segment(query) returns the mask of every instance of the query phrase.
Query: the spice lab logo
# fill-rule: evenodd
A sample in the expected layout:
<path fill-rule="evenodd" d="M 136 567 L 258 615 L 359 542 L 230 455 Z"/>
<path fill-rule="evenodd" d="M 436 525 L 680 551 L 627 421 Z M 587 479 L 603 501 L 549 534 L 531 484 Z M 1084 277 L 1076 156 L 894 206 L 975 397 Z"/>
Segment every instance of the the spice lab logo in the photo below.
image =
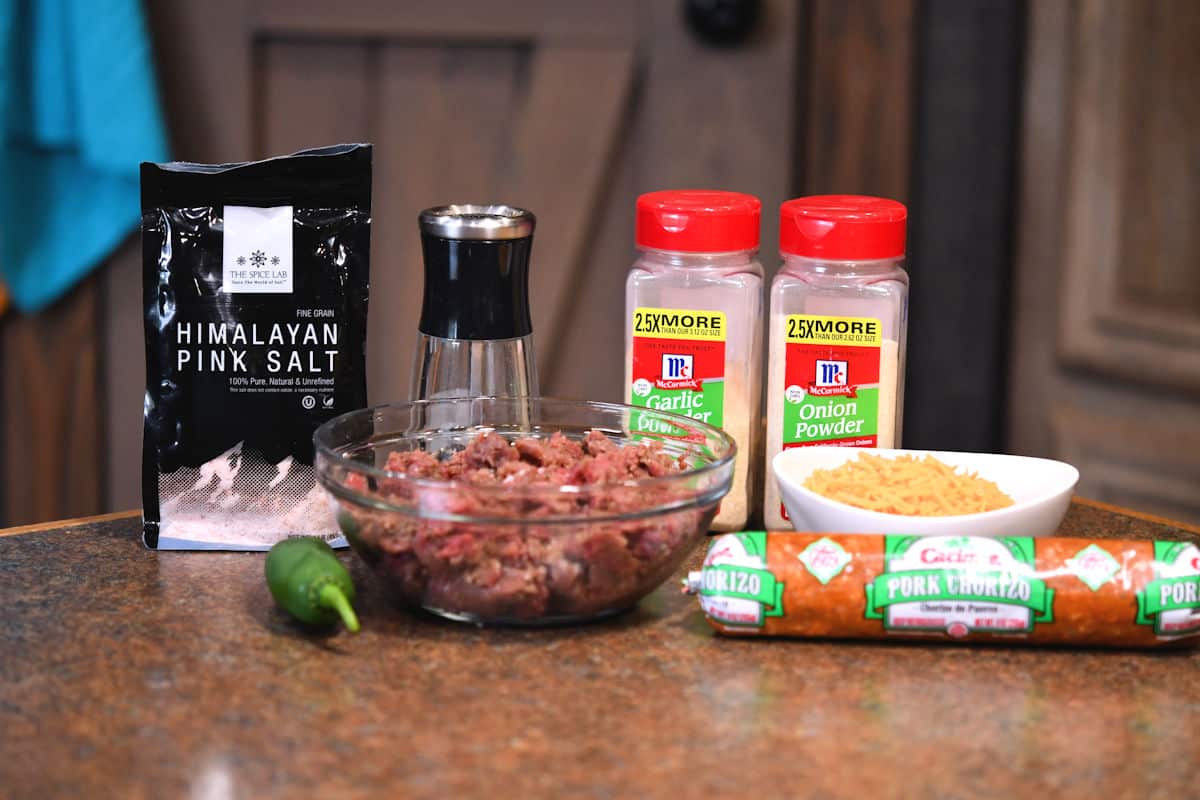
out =
<path fill-rule="evenodd" d="M 248 255 L 250 256 L 240 255 L 235 259 L 237 266 L 246 266 L 248 262 L 256 269 L 261 269 L 266 266 L 269 262 L 271 266 L 278 266 L 281 262 L 279 255 L 269 255 L 259 248 Z"/>
<path fill-rule="evenodd" d="M 694 376 L 694 356 L 690 354 L 676 354 L 664 353 L 661 358 L 661 371 L 659 380 L 656 382 L 657 388 L 669 390 L 688 389 L 697 391 L 701 389 L 700 381 Z"/>
<path fill-rule="evenodd" d="M 823 585 L 839 574 L 852 559 L 842 546 L 828 538 L 824 537 L 807 546 L 799 555 L 799 559 L 810 573 Z"/>
<path fill-rule="evenodd" d="M 293 290 L 293 207 L 287 206 L 265 208 L 236 206 L 225 206 L 223 210 L 223 292 L 228 293 L 245 293 L 256 294 L 279 293 L 290 294 Z"/>
<path fill-rule="evenodd" d="M 1110 553 L 1094 544 L 1090 544 L 1072 558 L 1066 561 L 1067 569 L 1093 591 L 1097 591 L 1104 585 L 1110 582 L 1121 569 L 1120 564 Z"/>

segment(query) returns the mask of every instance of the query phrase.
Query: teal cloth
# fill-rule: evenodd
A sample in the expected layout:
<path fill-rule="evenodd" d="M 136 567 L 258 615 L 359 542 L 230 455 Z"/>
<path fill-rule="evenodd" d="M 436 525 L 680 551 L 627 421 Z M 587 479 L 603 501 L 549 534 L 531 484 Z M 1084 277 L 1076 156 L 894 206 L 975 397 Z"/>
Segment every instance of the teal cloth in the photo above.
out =
<path fill-rule="evenodd" d="M 0 0 L 0 273 L 16 307 L 29 313 L 41 309 L 65 293 L 108 255 L 137 226 L 140 215 L 139 162 L 168 160 L 167 140 L 156 89 L 149 38 L 139 0 Z"/>

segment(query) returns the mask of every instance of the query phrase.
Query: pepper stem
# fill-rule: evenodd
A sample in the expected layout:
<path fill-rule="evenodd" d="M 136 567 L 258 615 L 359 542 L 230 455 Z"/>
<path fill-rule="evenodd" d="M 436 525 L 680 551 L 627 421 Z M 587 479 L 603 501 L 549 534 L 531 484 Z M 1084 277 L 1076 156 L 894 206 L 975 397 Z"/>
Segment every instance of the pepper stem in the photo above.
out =
<path fill-rule="evenodd" d="M 320 588 L 318 595 L 321 604 L 337 611 L 349 632 L 358 633 L 360 626 L 357 617 L 341 588 L 334 584 L 328 583 Z"/>

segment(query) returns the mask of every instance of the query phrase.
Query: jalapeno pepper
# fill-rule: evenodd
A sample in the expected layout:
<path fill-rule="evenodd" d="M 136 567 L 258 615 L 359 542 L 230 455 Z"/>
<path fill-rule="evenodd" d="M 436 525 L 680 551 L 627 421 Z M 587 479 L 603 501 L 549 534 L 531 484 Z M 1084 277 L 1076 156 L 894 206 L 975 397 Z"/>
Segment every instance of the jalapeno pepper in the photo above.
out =
<path fill-rule="evenodd" d="M 350 575 L 326 542 L 312 537 L 299 537 L 284 540 L 273 546 L 268 554 L 265 565 L 266 580 L 272 595 L 279 605 L 302 622 L 315 625 L 331 625 L 340 618 L 351 632 L 359 631 L 359 623 L 351 604 L 355 596 L 355 590 Z"/>

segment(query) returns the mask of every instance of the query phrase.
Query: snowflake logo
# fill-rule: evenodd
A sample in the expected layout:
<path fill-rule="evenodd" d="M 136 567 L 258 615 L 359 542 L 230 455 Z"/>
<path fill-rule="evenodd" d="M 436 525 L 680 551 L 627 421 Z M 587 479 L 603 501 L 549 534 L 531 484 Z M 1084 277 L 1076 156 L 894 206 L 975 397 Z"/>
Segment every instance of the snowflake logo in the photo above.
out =
<path fill-rule="evenodd" d="M 243 256 L 237 256 L 236 261 L 237 265 L 241 266 L 245 266 L 246 262 L 246 258 Z"/>
<path fill-rule="evenodd" d="M 254 250 L 250 257 L 250 260 L 256 268 L 260 268 L 267 262 L 267 255 L 261 250 Z"/>
<path fill-rule="evenodd" d="M 278 266 L 280 263 L 280 258 L 277 256 L 271 256 L 270 263 L 274 266 Z"/>

